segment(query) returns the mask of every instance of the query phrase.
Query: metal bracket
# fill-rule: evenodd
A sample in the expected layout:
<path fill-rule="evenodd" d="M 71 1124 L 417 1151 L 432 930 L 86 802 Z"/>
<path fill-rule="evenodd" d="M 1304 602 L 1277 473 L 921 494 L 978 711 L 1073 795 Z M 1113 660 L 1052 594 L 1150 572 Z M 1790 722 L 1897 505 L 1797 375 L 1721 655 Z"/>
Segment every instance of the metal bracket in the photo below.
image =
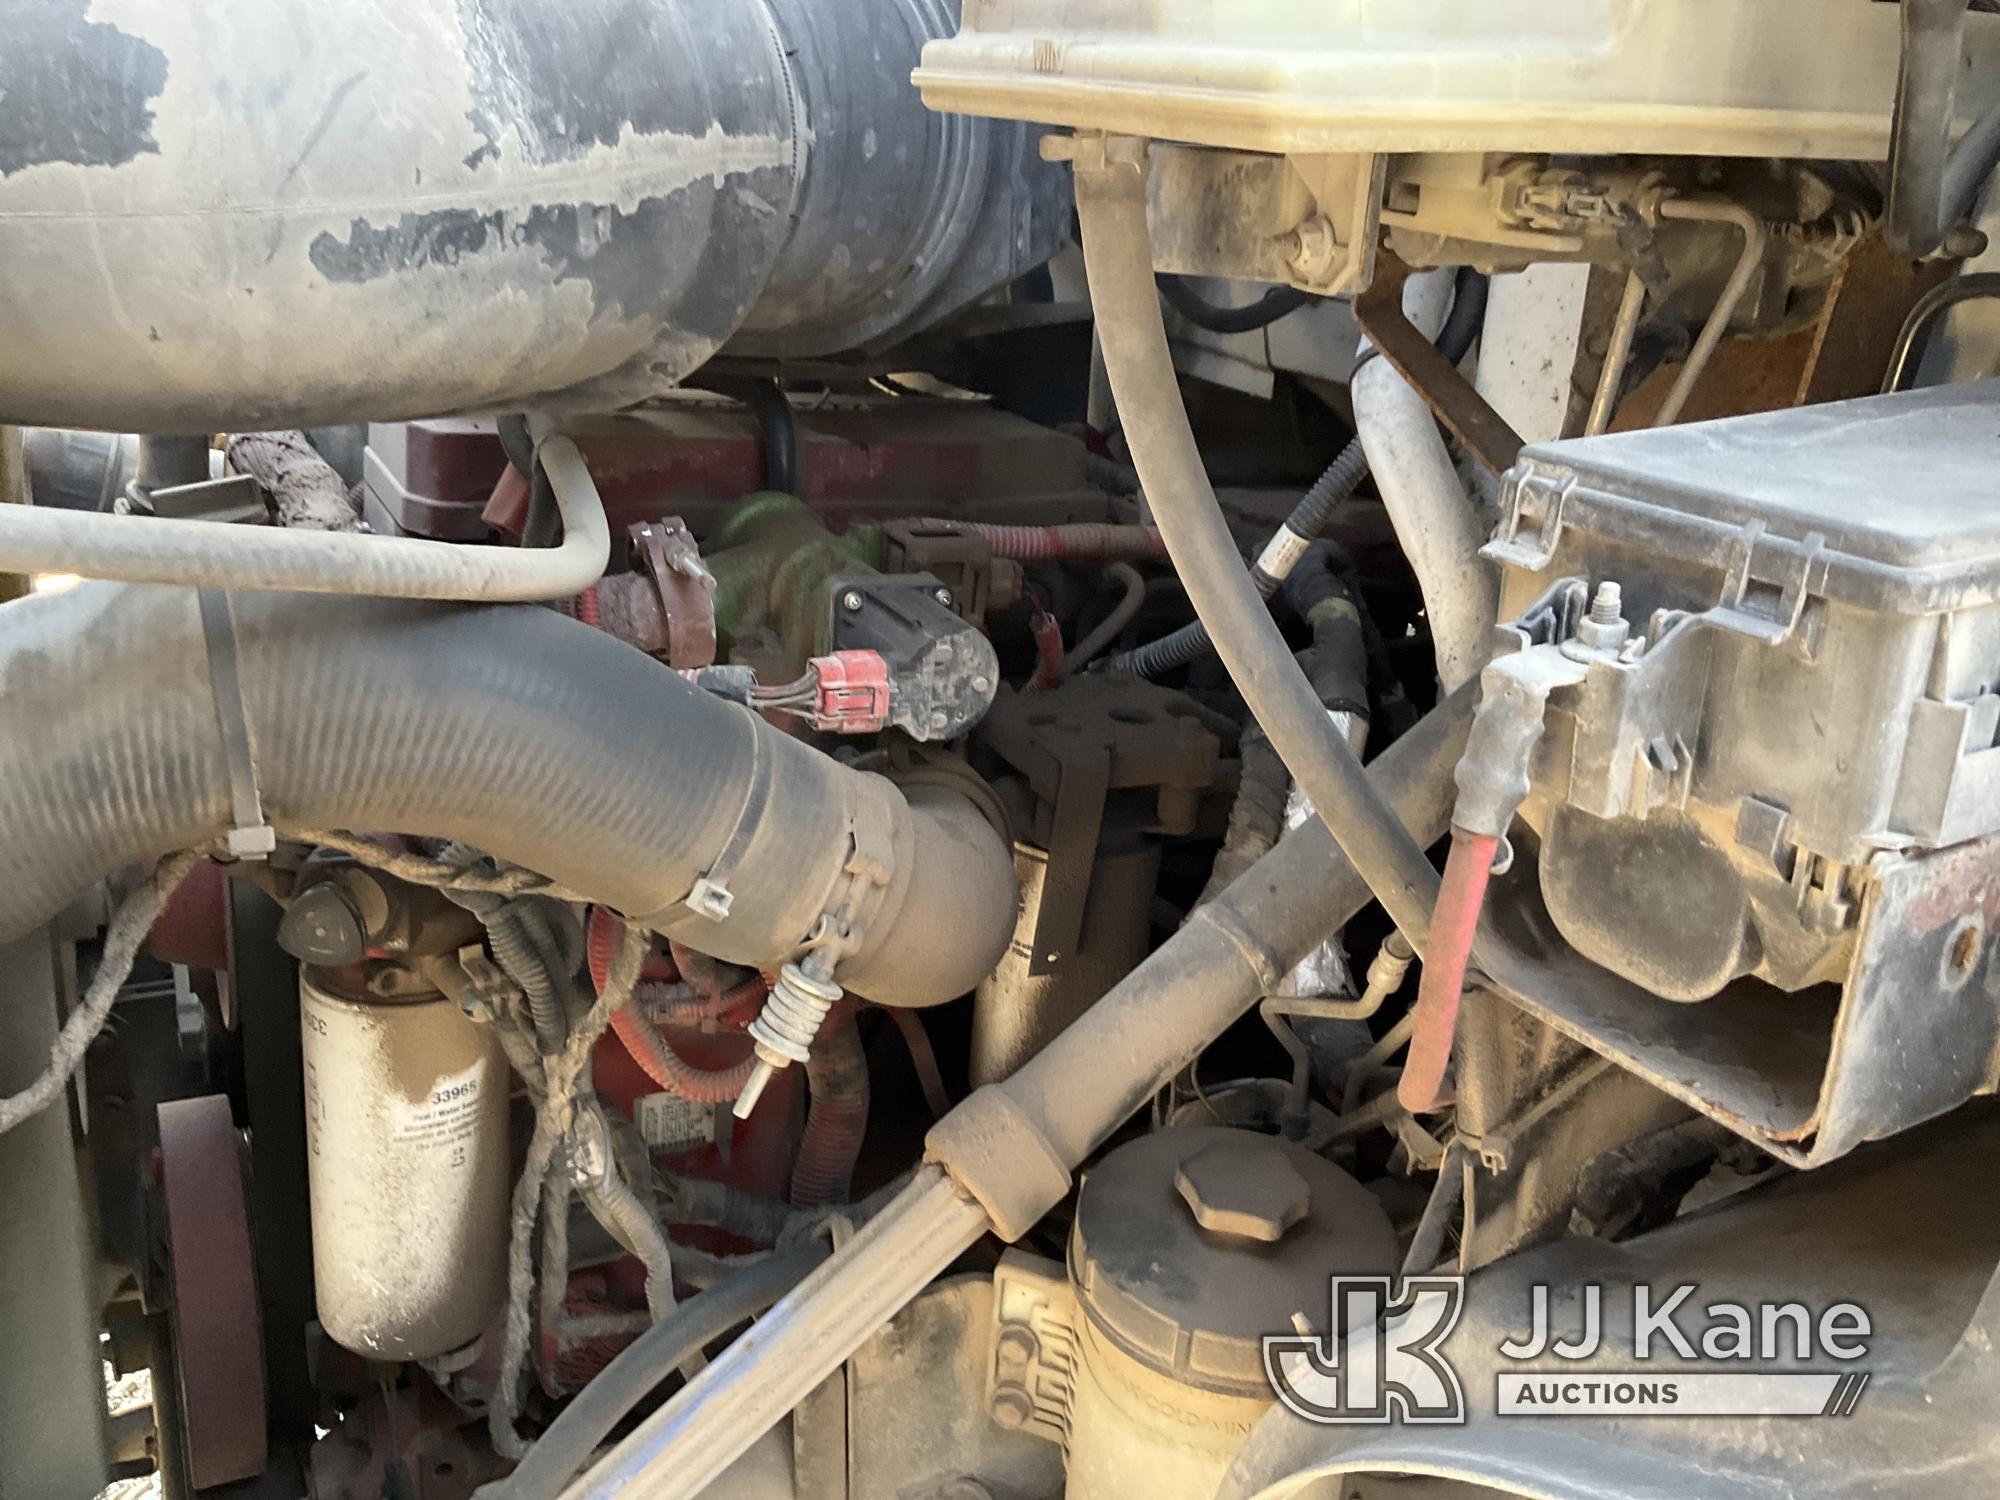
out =
<path fill-rule="evenodd" d="M 1412 270 L 1385 247 L 1377 252 L 1375 273 L 1367 289 L 1353 298 L 1352 309 L 1357 323 L 1376 348 L 1425 400 L 1437 417 L 1483 468 L 1498 476 L 1514 465 L 1524 441 L 1461 373 L 1403 313 L 1403 287 Z"/>
<path fill-rule="evenodd" d="M 1037 909 L 1029 971 L 1035 977 L 1052 973 L 1074 954 L 1080 940 L 1090 879 L 1101 834 L 1111 768 L 1111 746 L 1100 743 L 1066 748 L 1061 760 L 1051 819 L 1051 837 L 1042 889 Z"/>
<path fill-rule="evenodd" d="M 714 605 L 715 577 L 702 561 L 695 540 L 681 517 L 674 516 L 633 524 L 629 533 L 638 562 L 656 589 L 665 619 L 668 663 L 679 669 L 710 666 L 716 659 L 717 633 Z"/>
<path fill-rule="evenodd" d="M 233 620 L 227 591 L 219 589 L 200 589 L 198 597 L 218 726 L 227 766 L 234 824 L 225 838 L 229 854 L 236 859 L 261 860 L 276 848 L 276 835 L 263 813 L 246 706 L 242 695 Z"/>

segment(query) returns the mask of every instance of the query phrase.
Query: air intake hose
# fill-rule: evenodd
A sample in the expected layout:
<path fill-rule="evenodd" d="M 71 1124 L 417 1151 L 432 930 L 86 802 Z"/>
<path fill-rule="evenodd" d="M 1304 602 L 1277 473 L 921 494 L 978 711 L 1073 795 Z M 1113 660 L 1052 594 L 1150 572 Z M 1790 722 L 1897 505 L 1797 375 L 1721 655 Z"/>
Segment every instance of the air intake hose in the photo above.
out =
<path fill-rule="evenodd" d="M 99 15 L 81 0 L 0 0 L 0 376 L 0 421 L 159 433 L 238 431 L 467 412 L 615 410 L 677 384 L 741 330 L 755 352 L 807 356 L 894 340 L 1003 284 L 1057 250 L 1069 217 L 1063 169 L 1038 160 L 1029 126 L 927 112 L 908 78 L 925 42 L 955 30 L 958 6 L 945 0 L 322 0 L 157 0 Z"/>
<path fill-rule="evenodd" d="M 222 720 L 238 712 L 248 728 L 261 809 L 276 830 L 371 829 L 453 839 L 529 869 L 725 961 L 767 965 L 794 956 L 861 867 L 872 879 L 840 983 L 885 1004 L 935 1004 L 971 990 L 1007 945 L 1017 899 L 1008 849 L 971 804 L 941 788 L 902 790 L 883 778 L 849 769 L 738 707 L 704 694 L 639 652 L 550 610 L 256 593 L 227 595 L 234 674 L 213 664 L 198 592 L 161 586 L 90 583 L 0 607 L 0 700 L 24 733 L 0 737 L 0 942 L 13 940 L 118 866 L 216 840 L 238 821 Z"/>

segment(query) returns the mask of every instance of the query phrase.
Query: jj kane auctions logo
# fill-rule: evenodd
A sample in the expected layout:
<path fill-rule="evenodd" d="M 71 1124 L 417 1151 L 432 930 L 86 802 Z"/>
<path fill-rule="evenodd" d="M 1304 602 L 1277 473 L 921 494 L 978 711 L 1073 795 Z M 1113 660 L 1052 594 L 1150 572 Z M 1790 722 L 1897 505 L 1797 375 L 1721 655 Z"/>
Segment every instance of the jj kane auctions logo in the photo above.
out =
<path fill-rule="evenodd" d="M 1630 1349 L 1610 1348 L 1605 1331 L 1606 1289 L 1592 1284 L 1578 1289 L 1579 1325 L 1573 1337 L 1556 1335 L 1548 1286 L 1532 1288 L 1527 1333 L 1501 1341 L 1495 1411 L 1504 1416 L 1571 1415 L 1845 1416 L 1852 1413 L 1869 1381 L 1867 1372 L 1844 1367 L 1865 1357 L 1872 1324 L 1864 1308 L 1843 1301 L 1816 1312 L 1800 1302 L 1697 1304 L 1697 1286 L 1661 1290 L 1640 1284 L 1611 1294 L 1630 1298 Z M 1335 1278 L 1331 1285 L 1327 1336 L 1315 1335 L 1301 1314 L 1294 1333 L 1263 1340 L 1264 1372 L 1279 1400 L 1292 1412 L 1315 1423 L 1464 1423 L 1468 1412 L 1463 1384 L 1444 1348 L 1465 1312 L 1466 1284 L 1461 1276 Z M 1633 1361 L 1632 1370 L 1582 1365 L 1606 1353 Z"/>

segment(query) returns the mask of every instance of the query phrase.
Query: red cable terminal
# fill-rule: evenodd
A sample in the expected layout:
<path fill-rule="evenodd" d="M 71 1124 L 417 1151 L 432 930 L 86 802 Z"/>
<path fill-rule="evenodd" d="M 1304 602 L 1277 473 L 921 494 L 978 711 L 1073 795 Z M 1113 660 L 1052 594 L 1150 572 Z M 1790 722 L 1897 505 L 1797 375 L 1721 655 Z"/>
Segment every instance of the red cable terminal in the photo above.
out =
<path fill-rule="evenodd" d="M 811 714 L 811 723 L 816 730 L 847 734 L 870 733 L 886 728 L 890 722 L 891 692 L 888 663 L 879 652 L 851 648 L 811 659 L 808 664 L 817 686 Z"/>

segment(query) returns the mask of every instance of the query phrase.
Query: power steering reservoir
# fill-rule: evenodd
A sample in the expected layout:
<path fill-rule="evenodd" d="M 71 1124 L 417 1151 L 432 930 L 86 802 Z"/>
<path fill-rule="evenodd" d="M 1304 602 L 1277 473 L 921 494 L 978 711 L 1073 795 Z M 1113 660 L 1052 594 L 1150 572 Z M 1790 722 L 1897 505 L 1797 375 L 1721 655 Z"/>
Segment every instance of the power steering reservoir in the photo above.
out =
<path fill-rule="evenodd" d="M 1204 1127 L 1163 1130 L 1118 1148 L 1088 1174 L 1081 1189 L 1068 1255 L 1079 1357 L 1070 1413 L 1067 1500 L 1101 1500 L 1140 1493 L 1159 1500 L 1208 1500 L 1249 1431 L 1275 1400 L 1262 1370 L 1261 1336 L 1288 1331 L 1293 1312 L 1326 1306 L 1332 1275 L 1390 1274 L 1397 1264 L 1395 1236 L 1385 1210 L 1371 1193 L 1340 1168 L 1296 1144 L 1246 1131 Z"/>

